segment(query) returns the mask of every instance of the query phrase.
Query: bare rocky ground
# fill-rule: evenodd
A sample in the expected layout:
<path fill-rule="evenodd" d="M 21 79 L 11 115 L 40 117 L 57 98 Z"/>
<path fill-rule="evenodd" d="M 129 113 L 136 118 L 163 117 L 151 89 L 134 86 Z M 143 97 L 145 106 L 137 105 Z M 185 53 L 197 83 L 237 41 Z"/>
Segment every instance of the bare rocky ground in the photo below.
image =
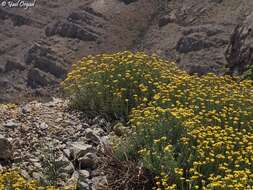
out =
<path fill-rule="evenodd" d="M 0 109 L 0 170 L 7 167 L 20 168 L 23 175 L 28 178 L 36 179 L 50 185 L 49 179 L 54 181 L 57 185 L 71 184 L 78 180 L 78 189 L 86 190 L 93 189 L 97 189 L 102 186 L 106 185 L 106 178 L 102 172 L 98 172 L 99 164 L 99 156 L 98 151 L 103 151 L 104 146 L 107 142 L 108 136 L 110 131 L 111 123 L 104 118 L 99 116 L 91 119 L 79 112 L 70 111 L 68 108 L 68 102 L 60 99 L 54 99 L 47 103 L 41 103 L 34 101 L 13 109 Z"/>

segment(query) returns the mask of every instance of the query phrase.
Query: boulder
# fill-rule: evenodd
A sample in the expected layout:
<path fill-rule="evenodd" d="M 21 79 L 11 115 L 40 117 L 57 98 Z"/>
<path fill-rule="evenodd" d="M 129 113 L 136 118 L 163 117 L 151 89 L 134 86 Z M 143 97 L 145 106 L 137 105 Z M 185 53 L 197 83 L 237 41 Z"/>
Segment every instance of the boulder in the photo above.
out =
<path fill-rule="evenodd" d="M 184 36 L 179 40 L 177 44 L 176 49 L 179 53 L 186 53 L 194 51 L 197 51 L 214 46 L 216 45 L 211 41 L 207 40 L 203 34 L 199 33 L 192 33 L 192 34 L 185 36 Z"/>
<path fill-rule="evenodd" d="M 59 21 L 54 24 L 47 27 L 45 31 L 46 35 L 49 36 L 58 35 L 62 37 L 65 37 L 77 39 L 84 41 L 94 41 L 98 38 L 98 34 L 94 31 L 90 29 L 83 27 L 80 26 L 80 25 L 67 21 Z"/>
<path fill-rule="evenodd" d="M 70 144 L 70 154 L 72 158 L 76 159 L 80 158 L 84 156 L 88 153 L 92 153 L 96 152 L 96 151 L 91 145 L 83 143 L 84 142 L 75 142 Z"/>
<path fill-rule="evenodd" d="M 78 159 L 78 162 L 81 169 L 95 169 L 96 167 L 97 161 L 97 157 L 95 153 L 87 153 L 86 155 Z"/>
<path fill-rule="evenodd" d="M 90 177 L 90 172 L 86 170 L 79 170 L 78 173 L 79 171 L 79 175 L 81 180 L 85 180 Z"/>
<path fill-rule="evenodd" d="M 15 128 L 19 127 L 19 124 L 17 123 L 13 120 L 8 120 L 8 122 L 7 120 L 5 124 L 4 122 L 4 127 L 11 129 L 15 129 Z"/>
<path fill-rule="evenodd" d="M 253 65 L 253 11 L 245 20 L 245 21 L 240 24 L 237 25 L 234 30 L 231 36 L 230 42 L 227 48 L 225 53 L 226 59 L 228 63 L 227 67 L 229 68 L 229 73 L 232 74 L 236 73 L 241 74 L 245 71 L 246 67 L 250 65 Z"/>
<path fill-rule="evenodd" d="M 33 67 L 37 68 L 42 71 L 46 73 L 49 73 L 53 75 L 57 78 L 64 78 L 67 72 L 67 69 L 65 61 L 59 56 L 57 56 L 55 52 L 51 49 L 43 45 L 36 43 L 38 44 L 33 45 L 28 51 L 25 56 L 25 62 L 28 64 L 33 65 Z"/>
<path fill-rule="evenodd" d="M 27 79 L 28 77 L 27 84 L 27 85 L 31 87 L 32 88 L 44 87 L 50 85 L 54 84 L 58 81 L 55 78 L 55 77 L 48 73 L 44 72 L 37 68 L 32 68 L 28 73 Z"/>
<path fill-rule="evenodd" d="M 172 14 L 171 15 L 167 15 L 166 13 L 166 15 L 162 15 L 159 20 L 159 24 L 158 22 L 159 27 L 162 27 L 168 24 L 176 21 L 176 16 Z"/>
<path fill-rule="evenodd" d="M 86 129 L 85 130 L 85 137 L 90 141 L 93 143 L 98 144 L 100 142 L 100 138 L 96 133 L 96 131 L 89 128 L 88 128 Z"/>

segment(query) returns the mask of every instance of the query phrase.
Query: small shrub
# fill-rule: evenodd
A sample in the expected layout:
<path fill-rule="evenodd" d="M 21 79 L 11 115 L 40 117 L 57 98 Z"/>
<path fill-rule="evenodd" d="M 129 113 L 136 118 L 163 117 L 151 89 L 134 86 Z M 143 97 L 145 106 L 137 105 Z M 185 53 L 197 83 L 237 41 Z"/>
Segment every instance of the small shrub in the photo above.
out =
<path fill-rule="evenodd" d="M 175 64 L 160 59 L 156 56 L 149 56 L 141 52 L 133 53 L 127 51 L 125 52 L 110 54 L 103 54 L 95 56 L 89 56 L 84 58 L 78 63 L 73 66 L 72 72 L 69 73 L 66 79 L 62 84 L 62 85 L 65 90 L 71 97 L 71 101 L 73 106 L 82 110 L 109 114 L 117 118 L 122 117 L 127 117 L 131 109 L 141 104 L 145 104 L 149 102 L 161 84 L 165 82 L 167 83 L 181 71 L 177 70 Z"/>
<path fill-rule="evenodd" d="M 40 179 L 40 183 L 46 186 L 59 186 L 61 181 L 67 181 L 66 177 L 67 176 L 61 175 L 65 173 L 64 168 L 65 167 L 69 164 L 68 162 L 60 160 L 59 159 L 61 156 L 59 150 L 55 149 L 56 146 L 53 147 L 53 143 L 52 145 L 45 145 L 45 143 L 43 143 L 44 145 L 40 160 L 41 160 L 42 166 L 41 172 L 42 174 L 42 178 Z"/>

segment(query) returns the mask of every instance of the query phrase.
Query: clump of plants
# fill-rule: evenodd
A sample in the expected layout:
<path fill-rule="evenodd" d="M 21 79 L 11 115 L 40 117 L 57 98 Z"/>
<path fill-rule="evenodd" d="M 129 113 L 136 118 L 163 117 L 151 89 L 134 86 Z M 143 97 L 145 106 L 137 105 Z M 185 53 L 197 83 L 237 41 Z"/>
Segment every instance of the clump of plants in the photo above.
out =
<path fill-rule="evenodd" d="M 175 64 L 161 59 L 156 56 L 149 56 L 143 53 L 122 52 L 114 54 L 105 54 L 87 57 L 74 66 L 72 71 L 63 83 L 63 87 L 70 94 L 72 105 L 83 110 L 93 110 L 126 118 L 132 130 L 123 136 L 115 147 L 114 152 L 119 159 L 135 162 L 141 168 L 148 169 L 155 177 L 154 190 L 190 190 L 194 189 L 205 190 L 216 190 L 253 189 L 253 170 L 252 165 L 253 151 L 253 86 L 252 81 L 210 74 L 201 77 L 194 75 L 190 75 L 178 69 Z"/>
<path fill-rule="evenodd" d="M 143 163 L 145 167 L 157 174 L 156 181 L 156 186 L 153 188 L 157 190 L 164 189 L 209 189 L 252 189 L 253 185 L 253 171 L 252 167 L 253 147 L 253 99 L 252 95 L 253 89 L 252 81 L 235 82 L 230 76 L 219 77 L 211 74 L 202 77 L 192 76 L 185 74 L 180 76 L 168 85 L 162 87 L 147 107 L 140 107 L 133 110 L 130 116 L 130 121 L 133 128 L 132 136 L 126 138 L 125 143 L 121 144 L 116 151 L 124 152 L 130 157 Z"/>
<path fill-rule="evenodd" d="M 139 105 L 148 103 L 163 83 L 168 83 L 181 71 L 177 70 L 175 64 L 162 60 L 156 56 L 149 56 L 142 52 L 133 53 L 128 51 L 112 54 L 103 54 L 95 56 L 89 56 L 82 59 L 81 61 L 74 65 L 72 70 L 68 75 L 66 79 L 62 84 L 63 88 L 71 98 L 71 102 L 74 107 L 82 110 L 103 113 L 110 115 L 117 118 L 123 117 L 126 118 L 132 109 Z"/>
<path fill-rule="evenodd" d="M 0 104 L 0 109 L 15 109 L 17 106 L 14 104 Z"/>
<path fill-rule="evenodd" d="M 54 186 L 42 186 L 35 180 L 29 180 L 25 178 L 16 170 L 11 170 L 9 171 L 4 171 L 0 172 L 0 190 L 56 190 L 60 189 Z M 65 187 L 64 190 L 74 190 L 74 188 L 72 187 Z"/>

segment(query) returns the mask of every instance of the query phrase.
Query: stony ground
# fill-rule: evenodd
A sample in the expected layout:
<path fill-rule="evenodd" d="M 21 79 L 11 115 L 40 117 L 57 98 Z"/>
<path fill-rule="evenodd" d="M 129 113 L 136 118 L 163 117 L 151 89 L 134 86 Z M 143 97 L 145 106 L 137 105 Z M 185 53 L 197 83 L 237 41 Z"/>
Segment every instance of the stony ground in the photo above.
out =
<path fill-rule="evenodd" d="M 93 119 L 89 119 L 80 113 L 67 110 L 67 101 L 59 99 L 55 99 L 47 103 L 40 103 L 35 101 L 13 109 L 0 109 L 0 161 L 2 160 L 0 168 L 9 167 L 13 168 L 18 167 L 22 169 L 22 174 L 28 178 L 42 179 L 47 183 L 47 176 L 52 178 L 52 170 L 55 169 L 60 174 L 55 179 L 59 185 L 71 183 L 76 179 L 79 179 L 78 185 L 80 189 L 97 189 L 96 186 L 106 184 L 106 178 L 99 172 L 97 172 L 99 158 L 96 151 L 103 149 L 102 145 L 106 143 L 111 124 L 101 117 L 96 117 Z"/>

